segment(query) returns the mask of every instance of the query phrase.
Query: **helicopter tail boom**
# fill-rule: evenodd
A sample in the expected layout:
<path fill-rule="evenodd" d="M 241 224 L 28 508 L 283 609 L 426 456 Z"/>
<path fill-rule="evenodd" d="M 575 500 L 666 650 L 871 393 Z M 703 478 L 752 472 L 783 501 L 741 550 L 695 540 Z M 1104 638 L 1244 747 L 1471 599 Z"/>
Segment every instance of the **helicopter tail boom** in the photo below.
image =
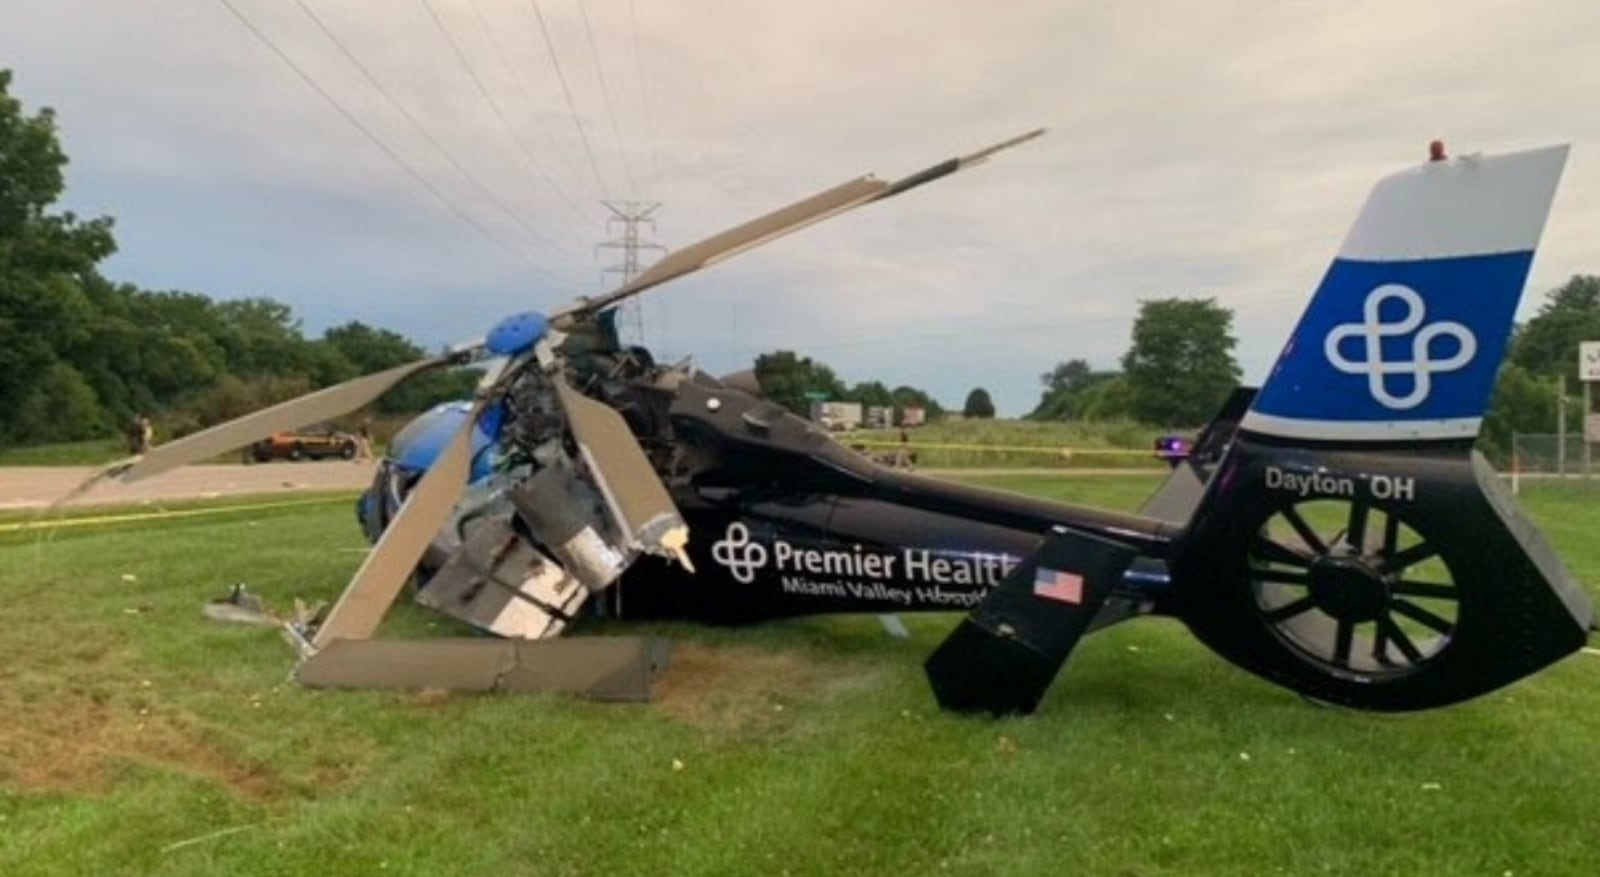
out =
<path fill-rule="evenodd" d="M 1568 148 L 1561 146 L 1496 156 L 1437 161 L 1383 179 L 1374 191 L 1238 430 L 1170 560 L 1182 619 L 1213 649 L 1240 666 L 1315 699 L 1369 709 L 1401 711 L 1458 703 L 1521 678 L 1582 647 L 1594 614 L 1587 595 L 1521 512 L 1485 459 L 1473 450 Z"/>
<path fill-rule="evenodd" d="M 1583 647 L 1595 614 L 1589 598 L 1510 497 L 1485 459 L 1472 450 L 1510 334 L 1513 319 L 1567 153 L 1563 146 L 1497 156 L 1439 160 L 1387 177 L 1375 188 L 1260 391 L 1251 399 L 1236 395 L 1209 433 L 1227 447 L 1214 457 L 1186 460 L 1142 513 L 1182 527 L 1163 559 L 1171 580 L 1160 611 L 1174 613 L 1223 658 L 1314 700 L 1373 710 L 1406 711 L 1459 703 L 1524 677 Z M 976 608 L 927 667 L 942 704 L 957 709 L 1029 712 L 1106 597 L 1106 588 L 1086 587 L 1071 612 L 1034 593 L 1026 564 Z M 1081 526 L 1048 539 L 1040 557 L 1091 582 L 1096 530 Z M 976 666 L 992 679 L 1000 666 L 1025 683 L 1007 686 L 965 684 Z"/>

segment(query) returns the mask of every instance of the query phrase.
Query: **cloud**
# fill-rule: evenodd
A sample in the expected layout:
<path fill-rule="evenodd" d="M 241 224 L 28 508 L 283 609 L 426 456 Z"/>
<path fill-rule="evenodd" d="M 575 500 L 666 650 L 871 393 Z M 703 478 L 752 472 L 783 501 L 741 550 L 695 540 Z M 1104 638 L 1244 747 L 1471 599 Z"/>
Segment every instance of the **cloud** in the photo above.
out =
<path fill-rule="evenodd" d="M 871 169 L 891 177 L 1043 123 L 1051 135 L 975 170 L 777 243 L 651 295 L 645 305 L 647 338 L 671 352 L 696 352 L 711 370 L 734 370 L 762 350 L 788 346 L 824 359 L 850 379 L 920 384 L 955 405 L 973 385 L 987 386 L 1004 413 L 1022 413 L 1037 399 L 1037 375 L 1071 356 L 1110 367 L 1123 350 L 1139 298 L 1208 294 L 1234 309 L 1246 377 L 1261 377 L 1372 183 L 1381 173 L 1419 160 L 1434 136 L 1465 152 L 1570 140 L 1577 144 L 1530 287 L 1539 292 L 1575 272 L 1600 270 L 1592 232 L 1600 218 L 1600 123 L 1585 76 L 1600 42 L 1600 9 L 1587 2 L 1166 2 L 1075 7 L 1046 0 L 981 5 L 959 0 L 877 3 L 698 0 L 588 4 L 595 53 L 576 2 L 539 0 L 575 115 L 527 0 L 429 0 L 444 31 L 423 4 L 304 0 L 389 93 L 385 98 L 293 2 L 229 0 L 428 185 L 416 182 L 255 39 L 220 3 L 11 0 L 0 44 L 26 104 L 56 106 L 71 161 L 69 206 L 116 215 L 122 251 L 107 268 L 122 280 L 229 295 L 269 294 L 291 303 L 313 329 L 357 317 L 435 344 L 473 337 L 507 311 L 554 304 L 600 285 L 601 196 L 663 201 L 656 237 L 673 247 Z"/>

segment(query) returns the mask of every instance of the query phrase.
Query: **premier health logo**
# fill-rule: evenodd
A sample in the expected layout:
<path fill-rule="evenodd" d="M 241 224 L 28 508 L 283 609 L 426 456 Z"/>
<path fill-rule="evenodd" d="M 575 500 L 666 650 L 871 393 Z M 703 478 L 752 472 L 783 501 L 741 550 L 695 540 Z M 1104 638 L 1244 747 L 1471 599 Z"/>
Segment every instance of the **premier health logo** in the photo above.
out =
<path fill-rule="evenodd" d="M 1427 311 L 1422 296 L 1408 286 L 1392 283 L 1375 287 L 1363 303 L 1363 322 L 1336 325 L 1325 338 L 1324 351 L 1329 362 L 1342 373 L 1367 376 L 1369 391 L 1376 402 L 1392 410 L 1409 410 L 1422 405 L 1432 392 L 1432 375 L 1462 369 L 1472 361 L 1477 351 L 1477 339 L 1465 325 L 1452 321 L 1437 321 L 1423 326 Z M 1412 335 L 1410 360 L 1387 360 L 1383 358 L 1382 339 Z M 1444 359 L 1432 359 L 1433 340 L 1442 336 L 1453 338 L 1459 347 L 1454 354 Z M 1383 322 L 1380 312 L 1382 305 L 1389 300 L 1401 301 L 1407 309 L 1404 317 L 1394 322 Z M 1400 395 L 1391 392 L 1387 380 L 1389 375 L 1408 375 L 1413 381 L 1410 391 Z M 1344 356 L 1341 346 L 1349 338 L 1363 339 L 1361 360 Z"/>
<path fill-rule="evenodd" d="M 767 547 L 752 540 L 748 527 L 742 522 L 735 521 L 728 525 L 724 538 L 714 543 L 711 550 L 714 560 L 729 570 L 734 579 L 743 584 L 753 584 L 756 572 L 765 567 L 769 559 Z"/>

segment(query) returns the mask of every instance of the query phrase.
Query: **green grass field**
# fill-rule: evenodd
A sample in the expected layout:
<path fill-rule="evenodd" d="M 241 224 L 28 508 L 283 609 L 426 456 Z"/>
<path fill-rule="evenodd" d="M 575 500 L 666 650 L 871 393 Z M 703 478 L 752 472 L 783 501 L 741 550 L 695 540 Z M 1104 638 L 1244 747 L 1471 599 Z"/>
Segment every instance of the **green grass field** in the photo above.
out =
<path fill-rule="evenodd" d="M 997 721 L 941 715 L 926 688 L 920 665 L 956 617 L 910 617 L 911 640 L 888 639 L 871 618 L 813 619 L 735 631 L 663 625 L 679 645 L 655 704 L 605 706 L 552 697 L 308 692 L 286 681 L 291 653 L 273 630 L 203 621 L 198 605 L 242 580 L 281 608 L 294 596 L 331 598 L 360 559 L 362 544 L 347 504 L 335 503 L 0 536 L 0 874 L 973 874 L 1228 874 L 1589 875 L 1600 867 L 1600 655 L 1580 654 L 1513 688 L 1452 709 L 1408 716 L 1365 715 L 1314 706 L 1222 663 L 1170 621 L 1130 623 L 1086 639 L 1034 718 Z M 1546 489 L 1523 500 L 1591 591 L 1600 578 L 1597 493 Z M 1134 506 L 1156 481 L 1152 477 L 984 478 L 985 484 L 1092 503 Z M 450 628 L 423 611 L 403 606 L 387 624 L 389 635 L 426 635 Z"/>
<path fill-rule="evenodd" d="M 0 466 L 58 466 L 99 465 L 128 456 L 126 442 L 120 439 L 102 439 L 87 441 L 15 447 L 0 447 Z"/>
<path fill-rule="evenodd" d="M 1161 432 L 1152 427 L 1129 422 L 1038 422 L 1002 419 L 985 420 L 949 420 L 908 430 L 905 448 L 914 453 L 919 467 L 954 469 L 1019 467 L 1067 469 L 1132 468 L 1159 469 L 1161 465 L 1151 454 L 1152 442 Z M 892 454 L 902 448 L 899 429 L 883 430 L 862 430 L 836 436 L 841 443 L 860 447 L 872 454 Z"/>

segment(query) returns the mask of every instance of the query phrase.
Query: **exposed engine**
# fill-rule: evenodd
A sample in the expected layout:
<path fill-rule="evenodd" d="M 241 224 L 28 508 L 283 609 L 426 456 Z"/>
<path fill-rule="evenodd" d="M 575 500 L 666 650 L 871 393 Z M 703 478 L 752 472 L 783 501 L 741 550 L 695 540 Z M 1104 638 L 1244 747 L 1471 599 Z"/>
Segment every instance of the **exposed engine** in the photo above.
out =
<path fill-rule="evenodd" d="M 475 438 L 473 480 L 436 536 L 414 578 L 417 601 L 501 636 L 543 638 L 560 634 L 589 596 L 609 588 L 641 552 L 664 553 L 663 536 L 683 524 L 674 514 L 628 526 L 618 495 L 597 473 L 585 447 L 575 439 L 558 393 L 577 391 L 622 418 L 656 473 L 666 479 L 674 465 L 667 411 L 673 386 L 686 373 L 682 367 L 658 367 L 644 348 L 620 348 L 607 328 L 589 324 L 566 336 L 557 348 L 543 350 L 542 367 L 523 368 L 505 389 L 495 416 L 484 419 L 492 429 Z M 436 407 L 396 437 L 394 458 L 385 460 L 358 509 L 368 536 L 376 541 L 430 461 L 413 445 L 452 431 L 467 408 L 455 403 Z M 559 369 L 566 383 L 559 389 L 551 374 Z"/>

